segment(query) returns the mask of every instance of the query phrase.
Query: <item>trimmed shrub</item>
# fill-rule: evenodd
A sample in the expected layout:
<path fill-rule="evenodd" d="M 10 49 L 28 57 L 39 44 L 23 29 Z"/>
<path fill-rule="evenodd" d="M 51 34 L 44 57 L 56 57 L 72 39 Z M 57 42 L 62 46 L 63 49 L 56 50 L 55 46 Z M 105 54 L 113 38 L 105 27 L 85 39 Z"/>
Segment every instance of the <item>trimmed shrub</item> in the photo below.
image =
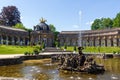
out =
<path fill-rule="evenodd" d="M 120 51 L 118 51 L 117 54 L 120 54 Z"/>
<path fill-rule="evenodd" d="M 65 43 L 64 45 L 64 49 L 67 49 L 67 45 Z"/>
<path fill-rule="evenodd" d="M 41 44 L 43 45 L 43 49 L 45 49 L 45 43 Z"/>
<path fill-rule="evenodd" d="M 38 55 L 39 53 L 38 49 L 36 47 L 33 51 L 35 55 Z"/>
<path fill-rule="evenodd" d="M 30 53 L 28 52 L 24 52 L 24 55 L 30 55 Z"/>
<path fill-rule="evenodd" d="M 116 54 L 116 51 L 113 51 L 113 54 Z"/>
<path fill-rule="evenodd" d="M 77 50 L 75 45 L 74 47 L 74 51 L 76 51 Z"/>

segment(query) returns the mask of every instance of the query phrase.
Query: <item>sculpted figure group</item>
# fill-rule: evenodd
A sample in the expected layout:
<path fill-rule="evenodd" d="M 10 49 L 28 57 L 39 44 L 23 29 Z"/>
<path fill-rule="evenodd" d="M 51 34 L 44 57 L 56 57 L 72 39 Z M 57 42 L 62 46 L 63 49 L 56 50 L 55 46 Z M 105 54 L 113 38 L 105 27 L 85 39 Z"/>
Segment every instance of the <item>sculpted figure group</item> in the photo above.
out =
<path fill-rule="evenodd" d="M 60 55 L 52 58 L 53 62 L 54 60 L 58 60 L 60 64 L 59 65 L 59 70 L 63 70 L 74 71 L 82 72 L 93 73 L 95 74 L 99 72 L 100 73 L 105 71 L 104 66 L 97 65 L 95 61 L 94 62 L 93 57 L 89 56 L 85 56 L 82 52 L 82 50 L 85 48 L 81 47 L 78 47 L 79 54 L 72 54 L 66 55 L 68 54 L 64 55 Z"/>

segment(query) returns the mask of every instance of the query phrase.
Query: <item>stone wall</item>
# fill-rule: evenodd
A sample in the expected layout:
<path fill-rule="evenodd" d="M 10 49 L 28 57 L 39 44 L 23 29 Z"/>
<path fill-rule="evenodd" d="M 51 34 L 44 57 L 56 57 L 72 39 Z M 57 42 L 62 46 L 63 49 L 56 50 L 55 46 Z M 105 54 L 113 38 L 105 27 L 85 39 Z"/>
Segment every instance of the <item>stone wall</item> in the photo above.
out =
<path fill-rule="evenodd" d="M 38 59 L 51 58 L 51 55 L 38 55 L 36 56 L 23 56 L 11 58 L 8 58 L 0 59 L 0 66 L 13 65 L 22 63 L 24 60 L 31 60 L 35 59 L 33 60 Z"/>
<path fill-rule="evenodd" d="M 0 66 L 4 66 L 9 65 L 19 64 L 22 63 L 23 60 L 19 57 L 20 58 L 8 58 L 0 59 Z"/>
<path fill-rule="evenodd" d="M 36 60 L 40 59 L 51 58 L 52 56 L 59 55 L 57 54 L 49 54 L 47 55 L 38 55 L 34 56 L 36 55 L 32 56 L 23 56 L 11 58 L 8 58 L 0 59 L 0 66 L 13 65 L 17 64 L 21 64 L 23 61 L 28 60 L 35 60 L 36 58 Z M 108 54 L 104 54 L 106 55 L 102 55 L 102 58 L 106 57 L 104 58 L 109 58 L 120 57 L 120 55 Z M 101 54 L 84 54 L 87 56 L 93 55 L 94 56 L 101 56 Z M 72 53 L 66 53 L 70 55 Z M 64 55 L 66 54 L 61 54 Z M 75 53 L 75 55 L 76 55 L 76 54 Z"/>

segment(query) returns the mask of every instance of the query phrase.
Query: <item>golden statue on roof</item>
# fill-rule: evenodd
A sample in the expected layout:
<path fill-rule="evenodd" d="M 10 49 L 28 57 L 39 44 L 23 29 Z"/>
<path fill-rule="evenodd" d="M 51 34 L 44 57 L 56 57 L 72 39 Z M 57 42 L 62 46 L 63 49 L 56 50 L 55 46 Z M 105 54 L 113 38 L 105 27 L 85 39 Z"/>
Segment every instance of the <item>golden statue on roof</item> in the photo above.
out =
<path fill-rule="evenodd" d="M 41 23 L 44 23 L 48 20 L 46 20 L 42 17 L 40 20 Z"/>

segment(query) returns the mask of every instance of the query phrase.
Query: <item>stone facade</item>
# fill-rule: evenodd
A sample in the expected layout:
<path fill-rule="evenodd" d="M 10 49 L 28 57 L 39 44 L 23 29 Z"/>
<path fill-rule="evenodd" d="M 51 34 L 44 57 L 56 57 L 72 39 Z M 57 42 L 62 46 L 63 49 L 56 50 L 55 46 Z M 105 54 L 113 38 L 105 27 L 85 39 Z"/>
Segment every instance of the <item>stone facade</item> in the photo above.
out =
<path fill-rule="evenodd" d="M 40 23 L 35 26 L 34 25 L 34 30 L 31 34 L 31 40 L 32 44 L 38 44 L 42 45 L 44 43 L 46 47 L 52 47 L 54 42 L 54 35 L 50 28 L 50 26 L 45 23 L 47 21 L 42 18 L 40 21 Z"/>
<path fill-rule="evenodd" d="M 92 30 L 78 31 L 62 31 L 59 35 L 59 39 L 61 47 L 62 46 L 66 43 L 68 46 L 79 46 L 80 40 L 79 38 L 81 38 L 82 47 L 83 46 L 107 46 L 105 47 L 110 46 L 120 46 L 120 28 L 114 28 L 116 29 L 112 29 L 98 30 Z"/>
<path fill-rule="evenodd" d="M 38 44 L 42 45 L 42 43 L 44 43 L 46 47 L 52 47 L 54 42 L 54 34 L 51 32 L 47 32 L 49 33 L 42 31 L 36 31 L 38 32 L 34 31 L 31 33 L 31 40 L 32 44 Z"/>
<path fill-rule="evenodd" d="M 14 28 L 2 26 L 0 26 L 0 44 L 11 45 L 27 45 L 29 43 L 28 36 L 28 32 L 24 30 Z"/>
<path fill-rule="evenodd" d="M 120 28 L 116 28 L 112 29 L 96 30 L 92 30 L 76 31 L 64 31 L 60 32 L 60 34 L 58 36 L 58 41 L 59 41 L 61 46 L 64 46 L 65 44 L 69 46 L 80 46 L 80 44 L 83 46 L 104 46 L 108 47 L 109 45 L 109 47 L 114 46 L 120 46 Z M 19 29 L 9 27 L 1 26 L 0 27 L 0 44 L 11 45 L 28 45 L 30 43 L 29 38 L 29 33 L 27 31 Z M 34 44 L 40 44 L 44 43 L 46 47 L 52 47 L 54 43 L 54 34 L 55 33 L 51 32 L 50 28 L 45 22 L 45 20 L 41 20 L 41 21 L 38 25 L 34 26 L 34 30 L 32 31 L 30 35 L 31 37 L 31 43 Z"/>
<path fill-rule="evenodd" d="M 40 23 L 38 25 L 34 26 L 34 30 L 32 31 L 30 35 L 32 37 L 29 39 L 29 33 L 26 31 L 21 29 L 11 28 L 13 27 L 0 26 L 0 44 L 9 45 L 26 45 L 30 44 L 30 41 L 29 40 L 31 40 L 31 44 L 40 44 L 44 43 L 46 47 L 52 47 L 54 42 L 54 36 L 53 32 L 51 32 L 50 28 L 45 22 L 43 18 Z"/>

